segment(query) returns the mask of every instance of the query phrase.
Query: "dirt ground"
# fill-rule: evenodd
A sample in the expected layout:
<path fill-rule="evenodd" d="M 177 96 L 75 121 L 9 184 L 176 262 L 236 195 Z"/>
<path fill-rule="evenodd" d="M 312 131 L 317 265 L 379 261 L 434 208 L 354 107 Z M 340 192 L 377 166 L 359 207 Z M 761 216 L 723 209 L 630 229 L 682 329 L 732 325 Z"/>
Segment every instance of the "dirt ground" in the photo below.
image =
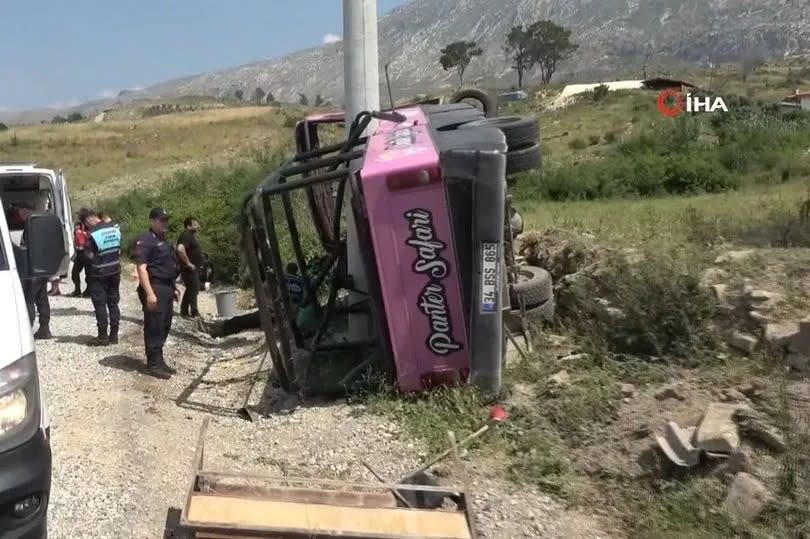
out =
<path fill-rule="evenodd" d="M 144 375 L 140 306 L 134 293 L 134 282 L 122 282 L 122 339 L 120 345 L 99 349 L 85 346 L 95 328 L 90 300 L 65 297 L 52 298 L 54 340 L 38 344 L 38 354 L 52 423 L 53 483 L 49 511 L 49 530 L 51 538 L 163 538 L 182 508 L 189 485 L 190 469 L 203 417 L 211 417 L 206 453 L 206 468 L 249 471 L 265 474 L 339 478 L 375 482 L 358 461 L 368 459 L 387 480 L 402 477 L 428 455 L 420 443 L 406 438 L 399 426 L 383 418 L 363 413 L 343 402 L 306 402 L 293 411 L 278 410 L 252 424 L 236 415 L 253 384 L 253 404 L 263 392 L 269 364 L 260 350 L 262 335 L 252 332 L 216 342 L 192 331 L 191 323 L 177 318 L 165 351 L 179 372 L 171 381 L 161 381 Z M 568 512 L 561 504 L 537 490 L 522 489 L 479 470 L 472 455 L 470 465 L 477 520 L 482 536 L 496 539 L 540 537 L 607 537 L 592 518 Z M 214 313 L 213 296 L 203 293 L 201 311 Z M 254 386 L 255 372 L 261 371 Z"/>

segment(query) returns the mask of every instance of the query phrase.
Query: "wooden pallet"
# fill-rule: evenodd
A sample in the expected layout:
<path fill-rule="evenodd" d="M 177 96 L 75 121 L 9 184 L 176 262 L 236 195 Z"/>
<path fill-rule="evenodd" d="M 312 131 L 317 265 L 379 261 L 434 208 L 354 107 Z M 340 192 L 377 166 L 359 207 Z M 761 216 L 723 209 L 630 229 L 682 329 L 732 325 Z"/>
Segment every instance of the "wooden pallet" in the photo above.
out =
<path fill-rule="evenodd" d="M 192 469 L 190 487 L 179 523 L 201 539 L 259 538 L 292 539 L 314 539 L 339 537 L 346 539 L 476 539 L 467 504 L 467 495 L 463 488 L 410 485 L 374 485 L 305 478 L 280 478 L 207 471 L 203 469 L 205 437 L 209 422 L 207 417 L 202 426 Z M 394 491 L 438 492 L 455 495 L 459 501 L 457 508 L 432 510 L 397 507 Z"/>

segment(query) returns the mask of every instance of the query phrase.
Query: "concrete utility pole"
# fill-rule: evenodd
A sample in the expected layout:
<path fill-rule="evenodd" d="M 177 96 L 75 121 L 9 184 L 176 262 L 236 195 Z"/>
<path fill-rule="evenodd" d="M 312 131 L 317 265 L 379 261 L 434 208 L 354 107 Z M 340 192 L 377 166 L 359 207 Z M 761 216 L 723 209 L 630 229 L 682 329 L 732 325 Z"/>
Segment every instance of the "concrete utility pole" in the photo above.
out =
<path fill-rule="evenodd" d="M 352 120 L 362 111 L 376 111 L 380 109 L 377 10 L 377 0 L 343 0 L 343 9 L 344 85 L 347 135 Z M 368 283 L 364 270 L 358 243 L 358 236 L 354 219 L 351 209 L 350 191 L 347 191 L 346 208 L 348 272 L 353 277 L 356 289 L 363 292 L 368 292 Z M 352 338 L 359 339 L 364 337 L 369 329 L 365 315 L 349 314 L 349 333 Z M 364 298 L 353 293 L 348 300 L 353 305 Z"/>

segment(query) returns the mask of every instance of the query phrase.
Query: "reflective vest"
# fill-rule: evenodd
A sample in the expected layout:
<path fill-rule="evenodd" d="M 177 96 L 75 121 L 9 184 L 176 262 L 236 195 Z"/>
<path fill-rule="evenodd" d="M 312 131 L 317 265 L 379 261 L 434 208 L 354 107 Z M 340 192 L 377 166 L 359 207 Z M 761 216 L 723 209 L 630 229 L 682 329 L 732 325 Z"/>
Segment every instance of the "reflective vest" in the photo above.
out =
<path fill-rule="evenodd" d="M 115 275 L 121 272 L 120 258 L 121 248 L 121 233 L 119 228 L 111 223 L 97 225 L 88 233 L 93 242 L 94 252 L 94 256 L 90 264 L 90 268 L 92 276 L 101 277 Z"/>

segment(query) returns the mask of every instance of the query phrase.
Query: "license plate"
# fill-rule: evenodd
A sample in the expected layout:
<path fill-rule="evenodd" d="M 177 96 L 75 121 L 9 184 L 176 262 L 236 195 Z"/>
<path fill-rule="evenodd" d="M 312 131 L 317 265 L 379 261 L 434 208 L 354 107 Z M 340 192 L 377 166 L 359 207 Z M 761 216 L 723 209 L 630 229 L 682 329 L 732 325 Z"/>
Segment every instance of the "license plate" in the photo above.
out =
<path fill-rule="evenodd" d="M 498 283 L 498 272 L 499 250 L 497 243 L 482 243 L 482 275 L 481 298 L 481 312 L 495 312 L 497 307 Z"/>

